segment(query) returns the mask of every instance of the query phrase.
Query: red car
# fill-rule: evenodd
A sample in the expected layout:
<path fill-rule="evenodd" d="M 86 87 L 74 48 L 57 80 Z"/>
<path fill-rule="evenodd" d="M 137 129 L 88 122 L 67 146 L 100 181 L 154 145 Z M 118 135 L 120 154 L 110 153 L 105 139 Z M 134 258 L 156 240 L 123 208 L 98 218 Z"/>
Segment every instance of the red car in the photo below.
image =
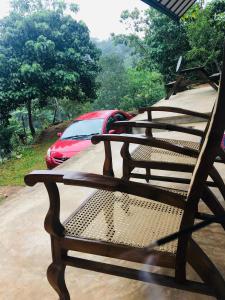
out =
<path fill-rule="evenodd" d="M 91 137 L 96 134 L 109 133 L 122 133 L 122 129 L 114 130 L 110 130 L 110 127 L 113 122 L 127 120 L 131 119 L 134 116 L 123 111 L 115 110 L 103 110 L 101 111 L 97 111 L 84 114 L 75 119 L 73 123 L 62 133 L 58 133 L 59 139 L 48 149 L 46 159 L 47 168 L 51 169 L 62 163 L 68 159 L 91 145 Z"/>

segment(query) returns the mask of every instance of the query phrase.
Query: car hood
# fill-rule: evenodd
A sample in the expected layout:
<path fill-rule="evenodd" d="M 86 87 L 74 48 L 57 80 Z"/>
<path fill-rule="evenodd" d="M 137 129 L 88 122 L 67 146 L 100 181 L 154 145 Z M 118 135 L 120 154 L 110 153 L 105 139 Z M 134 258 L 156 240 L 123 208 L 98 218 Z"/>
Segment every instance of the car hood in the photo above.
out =
<path fill-rule="evenodd" d="M 68 157 L 68 158 L 85 149 L 91 145 L 91 140 L 57 140 L 50 148 L 51 152 L 51 156 L 56 157 Z"/>

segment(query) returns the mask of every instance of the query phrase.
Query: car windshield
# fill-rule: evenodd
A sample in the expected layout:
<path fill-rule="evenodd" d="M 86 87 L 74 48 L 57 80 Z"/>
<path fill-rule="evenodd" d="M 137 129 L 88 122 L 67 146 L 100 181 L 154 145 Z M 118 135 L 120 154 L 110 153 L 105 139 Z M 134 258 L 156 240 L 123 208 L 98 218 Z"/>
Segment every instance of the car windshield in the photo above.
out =
<path fill-rule="evenodd" d="M 67 128 L 64 132 L 61 137 L 62 140 L 67 139 L 90 139 L 92 135 L 102 133 L 102 130 L 104 119 L 92 119 L 90 120 L 84 120 L 76 121 Z"/>

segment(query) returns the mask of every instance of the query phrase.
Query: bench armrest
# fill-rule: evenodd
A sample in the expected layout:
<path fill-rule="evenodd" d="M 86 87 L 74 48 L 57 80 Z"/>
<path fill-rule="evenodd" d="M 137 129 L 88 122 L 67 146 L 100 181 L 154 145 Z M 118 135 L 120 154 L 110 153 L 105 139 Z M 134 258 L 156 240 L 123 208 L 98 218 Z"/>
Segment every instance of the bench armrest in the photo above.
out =
<path fill-rule="evenodd" d="M 198 157 L 199 153 L 199 151 L 186 147 L 173 144 L 165 141 L 150 137 L 142 135 L 128 134 L 101 134 L 103 135 L 99 135 L 93 136 L 91 140 L 93 144 L 97 144 L 102 141 L 122 142 L 126 143 L 130 143 L 144 145 L 150 146 L 167 150 L 193 157 Z"/>
<path fill-rule="evenodd" d="M 34 186 L 36 183 L 40 182 L 44 183 L 53 182 L 63 182 L 63 176 L 64 176 L 66 172 L 65 171 L 55 170 L 36 170 L 34 171 L 33 171 L 24 177 L 24 181 L 26 185 L 30 186 Z M 68 174 L 68 171 L 67 172 Z"/>
<path fill-rule="evenodd" d="M 120 127 L 124 127 L 131 128 L 135 127 L 136 128 L 143 128 L 148 129 L 146 128 L 157 129 L 161 129 L 170 131 L 174 131 L 181 132 L 198 136 L 203 137 L 204 135 L 204 131 L 200 130 L 172 124 L 167 123 L 163 123 L 147 121 L 119 121 L 112 124 L 111 127 L 113 129 Z"/>
<path fill-rule="evenodd" d="M 54 183 L 59 182 L 63 183 L 66 185 L 81 186 L 105 190 L 110 191 L 117 191 L 126 193 L 138 196 L 143 197 L 171 205 L 181 208 L 185 208 L 185 202 L 186 196 L 163 189 L 161 189 L 158 187 L 147 184 L 135 182 L 128 181 L 121 179 L 108 176 L 82 172 L 61 171 L 48 170 L 50 171 L 41 170 L 37 171 L 34 171 L 29 174 L 25 176 L 25 183 L 30 186 L 34 185 L 39 182 L 47 183 L 54 182 Z"/>
<path fill-rule="evenodd" d="M 152 107 L 145 107 L 139 108 L 139 113 L 142 113 L 146 111 L 149 112 L 157 111 L 168 112 L 176 113 L 181 114 L 188 115 L 196 117 L 199 117 L 208 120 L 210 117 L 211 116 L 207 114 L 189 110 L 176 107 L 172 107 L 162 106 L 156 107 L 150 106 Z"/>

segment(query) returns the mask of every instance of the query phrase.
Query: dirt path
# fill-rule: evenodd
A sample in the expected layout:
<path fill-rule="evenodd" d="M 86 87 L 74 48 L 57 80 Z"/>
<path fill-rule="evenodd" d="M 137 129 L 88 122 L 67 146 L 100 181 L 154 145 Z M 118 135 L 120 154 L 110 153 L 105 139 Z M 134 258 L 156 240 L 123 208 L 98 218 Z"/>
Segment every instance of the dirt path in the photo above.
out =
<path fill-rule="evenodd" d="M 58 132 L 62 132 L 69 126 L 72 121 L 65 121 L 56 125 L 52 125 L 50 126 L 46 129 L 42 131 L 42 132 L 37 139 L 37 142 L 38 144 L 53 138 L 56 137 Z"/>
<path fill-rule="evenodd" d="M 0 186 L 0 198 L 1 200 L 7 198 L 16 193 L 24 187 L 22 186 Z"/>

